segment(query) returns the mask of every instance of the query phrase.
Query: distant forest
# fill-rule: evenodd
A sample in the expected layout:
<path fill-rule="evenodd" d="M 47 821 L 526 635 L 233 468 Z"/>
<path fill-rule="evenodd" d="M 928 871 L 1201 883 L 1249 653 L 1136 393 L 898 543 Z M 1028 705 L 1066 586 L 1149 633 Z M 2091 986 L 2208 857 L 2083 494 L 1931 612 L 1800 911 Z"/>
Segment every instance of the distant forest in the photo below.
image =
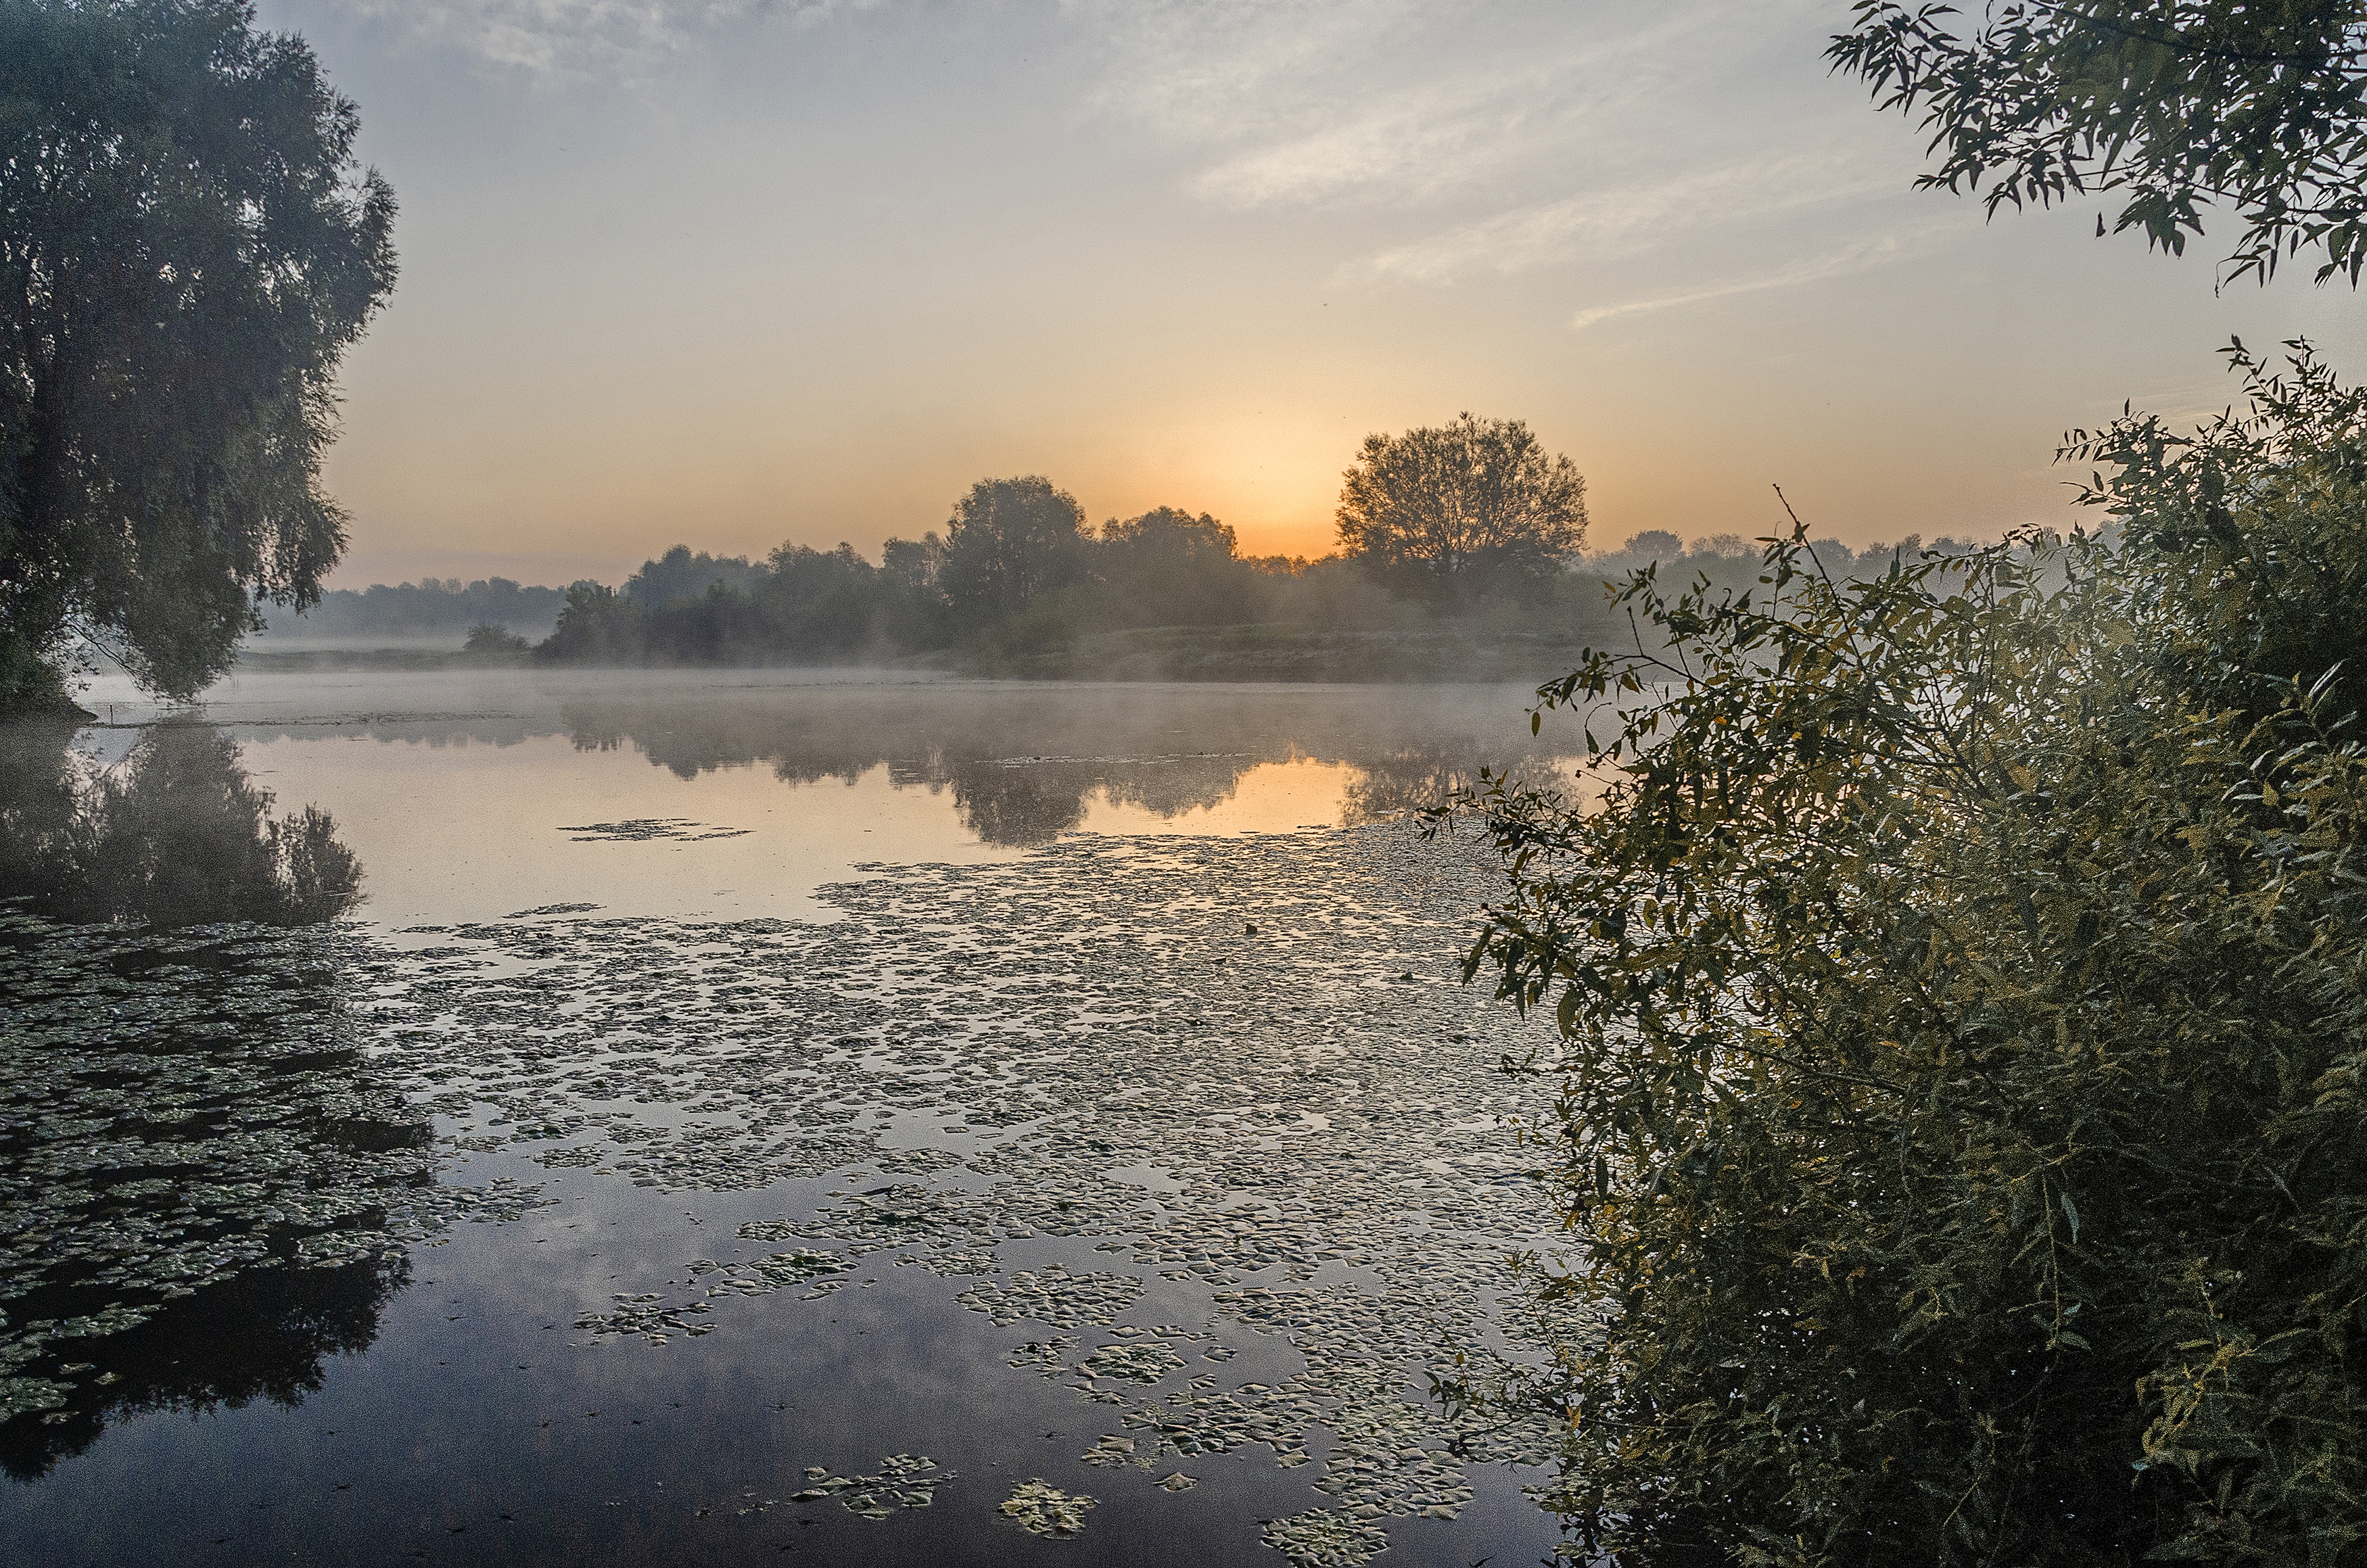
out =
<path fill-rule="evenodd" d="M 472 627 L 489 624 L 534 639 L 549 635 L 565 603 L 564 591 L 551 587 L 522 585 L 504 577 L 467 581 L 429 578 L 396 585 L 374 584 L 363 590 L 337 590 L 323 593 L 319 604 L 301 616 L 272 609 L 265 637 L 400 638 L 451 637 L 455 643 Z"/>
<path fill-rule="evenodd" d="M 828 551 L 786 543 L 763 559 L 714 556 L 677 544 L 615 587 L 584 579 L 561 591 L 494 579 L 461 585 L 457 580 L 335 592 L 286 632 L 345 637 L 469 634 L 471 649 L 559 663 L 755 665 L 855 662 L 952 651 L 970 669 L 1031 672 L 1104 634 L 1215 627 L 1399 636 L 1465 628 L 1606 630 L 1605 584 L 1657 562 L 1661 575 L 1745 588 L 1757 578 L 1759 546 L 1731 532 L 1688 540 L 1666 530 L 1637 533 L 1618 547 L 1491 572 L 1482 561 L 1452 574 L 1394 572 L 1373 559 L 1241 555 L 1233 529 L 1212 516 L 1169 507 L 1090 527 L 1073 500 L 1041 479 L 982 481 L 963 502 L 946 533 L 888 541 L 876 562 L 844 543 Z M 1814 545 L 1818 564 L 1836 578 L 1884 569 L 1902 551 L 1910 562 L 1927 546 L 1912 536 L 1860 552 L 1831 539 Z M 1941 538 L 1929 547 L 1950 554 L 1969 547 Z"/>

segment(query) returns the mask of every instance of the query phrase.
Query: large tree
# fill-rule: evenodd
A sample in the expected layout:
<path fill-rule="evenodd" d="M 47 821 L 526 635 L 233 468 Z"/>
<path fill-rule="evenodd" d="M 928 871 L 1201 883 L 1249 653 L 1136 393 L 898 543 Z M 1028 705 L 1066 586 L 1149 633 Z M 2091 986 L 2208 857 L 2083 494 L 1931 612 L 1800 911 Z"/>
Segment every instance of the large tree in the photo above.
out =
<path fill-rule="evenodd" d="M 1987 7 L 1974 25 L 1952 6 L 1857 0 L 1852 26 L 1828 51 L 1837 68 L 1867 80 L 1888 107 L 1922 114 L 1941 164 L 1920 183 L 1954 191 L 1988 186 L 1987 205 L 2051 204 L 2083 193 L 2124 192 L 2113 231 L 2140 230 L 2151 244 L 2179 254 L 2214 204 L 2227 207 L 2245 226 L 2229 257 L 2230 276 L 2271 276 L 2280 257 L 2310 249 L 2323 253 L 2318 279 L 2343 274 L 2356 286 L 2367 256 L 2367 4 L 2348 0 L 2029 0 Z"/>
<path fill-rule="evenodd" d="M 1082 508 L 1073 497 L 1040 476 L 978 481 L 954 509 L 946 532 L 939 581 L 957 619 L 967 626 L 985 626 L 1014 613 L 1044 592 L 1082 581 L 1087 573 L 1090 541 Z"/>
<path fill-rule="evenodd" d="M 1377 574 L 1434 598 L 1473 586 L 1514 585 L 1550 577 L 1582 544 L 1587 521 L 1583 479 L 1567 457 L 1548 454 L 1523 421 L 1480 420 L 1467 412 L 1446 425 L 1366 437 L 1355 466 L 1345 471 L 1337 516 L 1339 540 L 1347 555 Z"/>
<path fill-rule="evenodd" d="M 356 164 L 357 107 L 331 89 L 300 38 L 258 32 L 243 0 L 0 0 L 0 710 L 61 699 L 60 667 L 77 640 L 101 647 L 152 689 L 185 698 L 226 669 L 263 599 L 307 607 L 345 546 L 345 518 L 320 486 L 320 461 L 335 431 L 334 374 L 395 280 L 391 189 Z"/>

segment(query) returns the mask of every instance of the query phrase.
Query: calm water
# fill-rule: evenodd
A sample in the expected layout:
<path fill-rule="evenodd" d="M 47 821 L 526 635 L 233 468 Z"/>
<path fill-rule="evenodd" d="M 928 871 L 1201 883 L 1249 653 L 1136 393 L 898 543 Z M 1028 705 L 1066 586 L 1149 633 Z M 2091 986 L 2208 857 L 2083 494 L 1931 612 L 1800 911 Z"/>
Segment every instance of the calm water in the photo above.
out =
<path fill-rule="evenodd" d="M 0 927 L 0 1179 L 7 1181 L 0 1308 L 0 1562 L 873 1562 L 1510 1563 L 1544 1556 L 1556 1532 L 1523 1494 L 1550 1440 L 1541 1428 L 1457 1429 L 1425 1395 L 1432 1369 L 1534 1354 L 1535 1324 L 1502 1296 L 1501 1257 L 1550 1233 L 1506 1118 L 1538 1110 L 1536 1091 L 1489 1071 L 1537 1033 L 1457 981 L 1455 959 L 1492 875 L 1471 845 L 1422 841 L 1400 819 L 1484 764 L 1567 778 L 1570 728 L 1533 739 L 1519 689 L 1023 686 L 784 676 L 245 676 L 190 718 L 94 692 L 113 724 L 0 744 L 0 821 L 14 847 Z M 337 912 L 339 852 L 358 863 L 360 903 Z M 310 803 L 334 830 L 269 832 Z"/>

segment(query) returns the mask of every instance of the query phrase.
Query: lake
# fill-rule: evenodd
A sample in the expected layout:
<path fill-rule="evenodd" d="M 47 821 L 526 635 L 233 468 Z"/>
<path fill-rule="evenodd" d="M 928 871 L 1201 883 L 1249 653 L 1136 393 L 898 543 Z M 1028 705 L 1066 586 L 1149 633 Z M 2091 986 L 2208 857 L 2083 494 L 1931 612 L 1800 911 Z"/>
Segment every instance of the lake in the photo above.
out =
<path fill-rule="evenodd" d="M 0 1310 L 0 1560 L 9 1562 L 863 1563 L 1517 1563 L 1549 1554 L 1557 1532 L 1523 1490 L 1549 1476 L 1550 1423 L 1450 1420 L 1428 1376 L 1536 1360 L 1543 1339 L 1578 1334 L 1511 1296 L 1505 1257 L 1556 1234 L 1514 1122 L 1549 1111 L 1550 1088 L 1494 1070 L 1551 1035 L 1460 980 L 1459 957 L 1501 876 L 1469 835 L 1425 840 L 1408 818 L 1487 766 L 1570 784 L 1576 724 L 1557 715 L 1533 738 L 1522 687 L 1008 685 L 863 673 L 493 671 L 235 677 L 195 713 L 164 713 L 104 682 L 84 699 L 101 725 L 0 740 L 0 818 L 16 850 L 0 879 L 0 1169 L 7 1185 Z"/>

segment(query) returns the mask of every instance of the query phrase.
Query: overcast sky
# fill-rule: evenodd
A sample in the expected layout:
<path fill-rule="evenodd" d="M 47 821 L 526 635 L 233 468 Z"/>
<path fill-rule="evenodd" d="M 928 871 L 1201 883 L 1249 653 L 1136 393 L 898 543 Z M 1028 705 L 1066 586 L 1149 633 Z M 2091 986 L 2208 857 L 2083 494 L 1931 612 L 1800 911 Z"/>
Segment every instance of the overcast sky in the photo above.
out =
<path fill-rule="evenodd" d="M 2196 417 L 2234 394 L 2215 349 L 2307 333 L 2349 374 L 2367 373 L 2362 300 L 2306 274 L 2213 292 L 2226 231 L 2167 261 L 2130 236 L 2095 240 L 2096 204 L 1985 222 L 1976 202 L 1911 189 L 1924 138 L 1820 62 L 1846 0 L 1631 4 L 1619 0 L 1217 0 L 1175 5 L 1104 0 L 263 0 L 262 25 L 301 32 L 363 116 L 363 153 L 397 188 L 402 281 L 345 372 L 345 428 L 328 478 L 355 521 L 340 586 L 428 576 L 617 579 L 673 542 L 728 554 L 920 536 L 977 478 L 1041 472 L 1076 494 L 1094 521 L 1168 504 L 1217 513 L 1254 553 L 1328 550 L 1340 475 L 1364 435 L 1476 413 L 1523 419 L 1586 473 L 1598 548 L 1646 528 L 1760 535 L 1776 522 L 1775 482 L 1818 531 L 1851 540 L 1979 533 L 2066 514 L 2060 434 L 2137 406 Z"/>

